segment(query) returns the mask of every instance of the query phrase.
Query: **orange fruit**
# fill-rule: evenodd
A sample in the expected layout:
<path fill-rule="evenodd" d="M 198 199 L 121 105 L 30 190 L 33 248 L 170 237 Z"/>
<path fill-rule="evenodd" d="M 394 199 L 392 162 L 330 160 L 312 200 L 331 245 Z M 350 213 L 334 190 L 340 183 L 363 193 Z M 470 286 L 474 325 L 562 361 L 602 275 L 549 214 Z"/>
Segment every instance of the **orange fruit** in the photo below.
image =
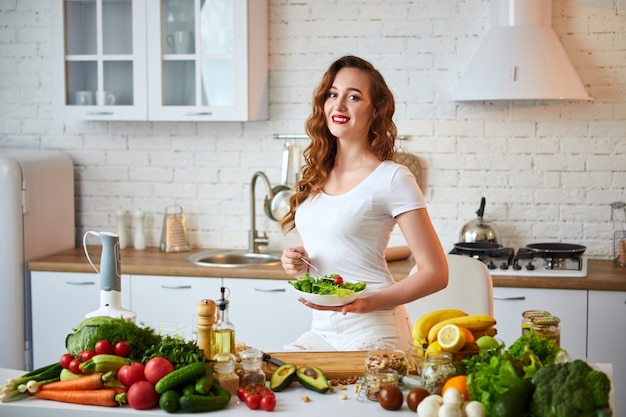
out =
<path fill-rule="evenodd" d="M 465 337 L 465 343 L 471 343 L 475 342 L 475 337 L 473 333 L 468 329 L 464 327 L 460 326 L 459 325 L 460 330 L 464 333 Z"/>
<path fill-rule="evenodd" d="M 469 401 L 469 394 L 467 386 L 467 375 L 458 375 L 447 379 L 443 386 L 441 395 L 443 396 L 448 388 L 456 388 L 463 397 L 464 397 L 465 401 Z"/>

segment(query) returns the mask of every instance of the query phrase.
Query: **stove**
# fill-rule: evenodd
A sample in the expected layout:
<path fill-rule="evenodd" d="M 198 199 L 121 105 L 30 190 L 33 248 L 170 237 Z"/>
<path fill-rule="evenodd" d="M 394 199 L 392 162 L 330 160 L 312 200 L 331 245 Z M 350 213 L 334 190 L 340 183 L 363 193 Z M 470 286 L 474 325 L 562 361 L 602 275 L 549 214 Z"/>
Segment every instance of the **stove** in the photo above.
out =
<path fill-rule="evenodd" d="M 472 257 L 483 262 L 494 276 L 543 277 L 583 278 L 587 276 L 587 257 L 579 253 L 557 252 L 538 252 L 525 247 L 517 250 L 505 247 L 481 248 L 474 250 L 470 248 L 460 248 L 455 246 L 449 253 Z"/>

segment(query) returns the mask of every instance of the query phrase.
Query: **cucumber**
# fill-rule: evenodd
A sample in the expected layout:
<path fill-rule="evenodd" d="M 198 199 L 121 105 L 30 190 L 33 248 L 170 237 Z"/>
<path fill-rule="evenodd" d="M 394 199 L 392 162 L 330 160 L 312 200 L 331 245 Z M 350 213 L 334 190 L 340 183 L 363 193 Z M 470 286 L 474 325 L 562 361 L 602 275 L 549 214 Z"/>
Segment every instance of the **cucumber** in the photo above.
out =
<path fill-rule="evenodd" d="M 169 373 L 159 380 L 155 385 L 155 390 L 158 394 L 162 394 L 167 391 L 187 383 L 195 380 L 205 374 L 207 367 L 204 362 L 197 362 L 185 365 Z"/>
<path fill-rule="evenodd" d="M 202 395 L 208 394 L 212 386 L 214 379 L 213 375 L 209 367 L 205 374 L 196 380 L 195 385 L 195 393 Z"/>
<path fill-rule="evenodd" d="M 228 395 L 223 394 L 214 396 L 200 395 L 185 395 L 179 398 L 179 404 L 181 409 L 186 412 L 204 412 L 213 411 L 225 408 L 228 404 L 230 400 L 230 394 L 227 390 Z"/>
<path fill-rule="evenodd" d="M 179 405 L 179 401 L 180 395 L 174 390 L 169 390 L 164 392 L 159 399 L 159 404 L 160 408 L 168 413 L 173 413 L 179 410 L 180 406 Z"/>

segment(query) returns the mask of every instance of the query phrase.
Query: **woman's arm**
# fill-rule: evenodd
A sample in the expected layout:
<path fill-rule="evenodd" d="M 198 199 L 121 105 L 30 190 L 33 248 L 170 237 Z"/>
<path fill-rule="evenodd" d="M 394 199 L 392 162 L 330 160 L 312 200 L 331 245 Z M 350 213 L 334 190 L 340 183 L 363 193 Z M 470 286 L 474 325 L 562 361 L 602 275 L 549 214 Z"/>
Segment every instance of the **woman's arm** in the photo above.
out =
<path fill-rule="evenodd" d="M 326 307 L 316 306 L 301 300 L 305 305 L 316 309 L 340 311 L 344 314 L 349 312 L 364 313 L 393 307 L 410 302 L 438 291 L 446 287 L 448 280 L 448 268 L 445 254 L 425 208 L 409 211 L 397 216 L 396 220 L 411 251 L 418 267 L 417 272 L 395 284 L 364 298 L 360 298 L 347 305 L 338 307 Z"/>

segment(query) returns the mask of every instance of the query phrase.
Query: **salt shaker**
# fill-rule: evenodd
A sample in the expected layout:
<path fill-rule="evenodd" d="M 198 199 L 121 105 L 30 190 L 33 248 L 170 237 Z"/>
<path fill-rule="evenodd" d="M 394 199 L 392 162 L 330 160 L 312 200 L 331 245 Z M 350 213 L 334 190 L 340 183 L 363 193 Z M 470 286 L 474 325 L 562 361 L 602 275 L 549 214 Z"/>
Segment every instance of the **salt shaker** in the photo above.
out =
<path fill-rule="evenodd" d="M 126 215 L 125 210 L 119 209 L 116 211 L 117 225 L 117 233 L 119 237 L 119 245 L 122 249 L 128 247 L 128 238 L 126 226 Z"/>
<path fill-rule="evenodd" d="M 137 250 L 144 250 L 146 247 L 144 225 L 144 218 L 145 216 L 142 210 L 136 210 L 134 213 L 134 220 L 135 232 L 133 242 L 134 240 L 134 248 Z"/>

